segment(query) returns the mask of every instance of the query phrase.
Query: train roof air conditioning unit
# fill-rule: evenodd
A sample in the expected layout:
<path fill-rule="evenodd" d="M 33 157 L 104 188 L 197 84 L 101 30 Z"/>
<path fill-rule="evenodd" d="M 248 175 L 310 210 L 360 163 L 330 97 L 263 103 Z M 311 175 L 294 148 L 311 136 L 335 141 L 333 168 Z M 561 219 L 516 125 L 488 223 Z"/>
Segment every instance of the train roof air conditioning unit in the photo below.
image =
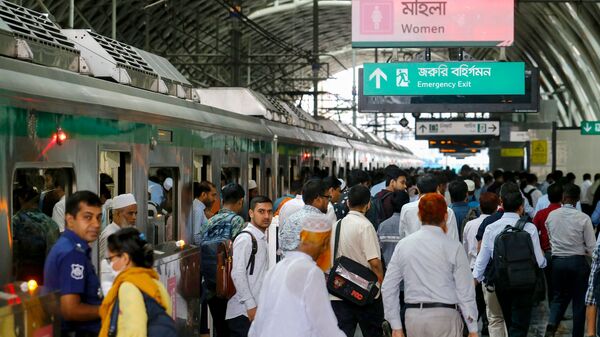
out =
<path fill-rule="evenodd" d="M 66 29 L 61 32 L 68 37 L 80 51 L 83 58 L 88 68 L 87 70 L 93 77 L 111 79 L 119 83 L 143 89 L 192 100 L 193 96 L 191 84 L 166 59 L 96 33 L 90 30 L 82 30 Z"/>
<path fill-rule="evenodd" d="M 34 63 L 63 69 L 75 72 L 80 71 L 80 54 L 73 44 L 45 14 L 30 10 L 7 1 L 0 0 L 0 55 L 25 60 Z"/>

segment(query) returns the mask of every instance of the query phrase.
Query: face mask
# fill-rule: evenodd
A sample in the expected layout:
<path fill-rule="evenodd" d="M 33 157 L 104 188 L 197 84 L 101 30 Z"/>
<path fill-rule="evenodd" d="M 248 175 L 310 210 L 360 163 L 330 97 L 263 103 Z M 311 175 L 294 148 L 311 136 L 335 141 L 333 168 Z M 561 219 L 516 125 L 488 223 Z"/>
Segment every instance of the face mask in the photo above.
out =
<path fill-rule="evenodd" d="M 114 266 L 114 262 L 111 262 L 110 265 L 112 274 L 115 279 L 119 274 L 120 274 L 122 270 L 115 270 Z"/>

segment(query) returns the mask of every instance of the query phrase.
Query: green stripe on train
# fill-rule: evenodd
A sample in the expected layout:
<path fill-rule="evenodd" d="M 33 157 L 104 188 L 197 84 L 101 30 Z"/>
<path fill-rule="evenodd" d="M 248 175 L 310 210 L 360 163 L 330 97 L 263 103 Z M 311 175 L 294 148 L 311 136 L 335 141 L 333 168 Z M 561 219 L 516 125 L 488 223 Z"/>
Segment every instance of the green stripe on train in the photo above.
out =
<path fill-rule="evenodd" d="M 239 136 L 218 134 L 204 131 L 157 125 L 151 125 L 120 120 L 116 120 L 38 111 L 32 111 L 22 108 L 5 105 L 0 105 L 0 133 L 14 137 L 45 138 L 51 138 L 59 126 L 67 134 L 69 139 L 98 140 L 109 142 L 120 142 L 140 144 L 148 144 L 153 136 L 162 145 L 185 147 L 207 150 L 227 148 L 235 152 L 246 152 L 270 154 L 272 150 L 271 142 L 266 140 L 252 140 L 248 138 Z M 305 147 L 279 143 L 278 152 L 283 155 L 301 155 Z M 159 129 L 172 132 L 172 142 L 158 140 Z"/>

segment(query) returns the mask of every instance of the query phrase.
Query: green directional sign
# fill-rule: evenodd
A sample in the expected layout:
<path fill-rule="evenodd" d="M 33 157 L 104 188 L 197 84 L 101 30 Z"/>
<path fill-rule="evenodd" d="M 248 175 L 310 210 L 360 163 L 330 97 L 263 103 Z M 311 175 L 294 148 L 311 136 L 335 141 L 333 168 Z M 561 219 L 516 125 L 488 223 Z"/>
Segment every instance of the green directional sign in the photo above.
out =
<path fill-rule="evenodd" d="M 600 121 L 586 121 L 581 123 L 581 135 L 600 135 Z"/>
<path fill-rule="evenodd" d="M 407 95 L 411 96 L 428 95 L 525 95 L 525 64 L 521 62 L 438 62 L 410 63 L 370 63 L 364 64 L 363 88 L 365 96 L 398 96 Z"/>

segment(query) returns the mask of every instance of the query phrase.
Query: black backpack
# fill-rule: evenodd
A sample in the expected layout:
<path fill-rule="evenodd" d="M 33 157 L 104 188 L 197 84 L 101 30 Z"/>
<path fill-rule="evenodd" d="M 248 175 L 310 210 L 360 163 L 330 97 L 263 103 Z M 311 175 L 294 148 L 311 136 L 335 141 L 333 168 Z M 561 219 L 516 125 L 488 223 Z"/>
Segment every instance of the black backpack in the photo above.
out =
<path fill-rule="evenodd" d="M 392 196 L 392 192 L 387 191 L 379 197 L 372 197 L 371 200 L 371 210 L 370 208 L 371 214 L 367 211 L 366 217 L 371 221 L 377 231 L 379 224 L 387 219 L 384 208 L 383 207 L 383 203 L 385 199 Z"/>
<path fill-rule="evenodd" d="M 485 277 L 487 286 L 492 286 L 497 290 L 509 291 L 516 290 L 534 290 L 539 277 L 540 269 L 537 263 L 530 234 L 523 229 L 527 222 L 527 217 L 521 217 L 514 226 L 508 226 L 494 239 L 494 248 L 492 260 L 486 270 Z"/>

